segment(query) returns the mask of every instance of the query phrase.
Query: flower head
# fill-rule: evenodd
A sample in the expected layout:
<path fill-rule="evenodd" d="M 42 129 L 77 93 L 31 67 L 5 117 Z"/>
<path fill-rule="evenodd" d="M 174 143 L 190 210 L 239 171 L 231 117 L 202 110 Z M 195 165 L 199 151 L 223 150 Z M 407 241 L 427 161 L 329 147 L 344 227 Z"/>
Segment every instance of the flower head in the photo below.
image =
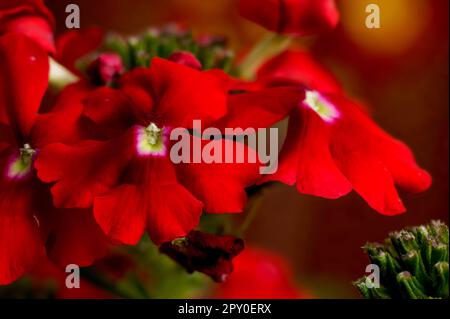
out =
<path fill-rule="evenodd" d="M 279 181 L 291 185 L 296 184 L 299 192 L 331 199 L 339 198 L 354 190 L 375 210 L 386 215 L 394 215 L 404 212 L 405 208 L 397 192 L 395 184 L 412 192 L 420 192 L 425 190 L 431 185 L 431 176 L 418 166 L 409 148 L 401 142 L 393 138 L 376 125 L 367 115 L 359 104 L 351 100 L 342 93 L 331 76 L 326 76 L 326 71 L 317 64 L 312 66 L 310 57 L 304 53 L 290 52 L 275 58 L 264 66 L 259 73 L 261 80 L 268 85 L 281 82 L 306 87 L 306 98 L 293 109 L 290 115 L 288 136 L 280 156 L 280 166 L 278 172 L 263 179 L 267 181 Z M 299 66 L 307 64 L 312 72 L 306 75 Z M 289 63 L 290 61 L 292 68 L 288 69 Z"/>
<path fill-rule="evenodd" d="M 229 84 L 230 78 L 219 70 L 201 71 L 160 58 L 153 58 L 150 68 L 137 68 L 123 75 L 118 83 L 118 89 L 100 88 L 88 98 L 82 114 L 101 128 L 116 128 L 112 134 L 100 141 L 91 140 L 72 145 L 52 144 L 43 148 L 35 166 L 42 181 L 54 184 L 52 190 L 55 206 L 60 207 L 93 208 L 96 221 L 113 242 L 136 245 L 146 229 L 154 243 L 161 244 L 186 235 L 197 226 L 203 208 L 212 213 L 241 212 L 245 203 L 245 188 L 258 178 L 257 164 L 241 165 L 174 164 L 169 157 L 169 143 L 168 136 L 171 128 L 193 129 L 193 120 L 200 120 L 207 125 L 226 115 Z M 222 188 L 227 187 L 229 200 L 224 200 L 222 192 L 211 192 L 212 186 L 209 178 L 216 175 Z M 214 143 L 233 143 L 223 139 Z"/>

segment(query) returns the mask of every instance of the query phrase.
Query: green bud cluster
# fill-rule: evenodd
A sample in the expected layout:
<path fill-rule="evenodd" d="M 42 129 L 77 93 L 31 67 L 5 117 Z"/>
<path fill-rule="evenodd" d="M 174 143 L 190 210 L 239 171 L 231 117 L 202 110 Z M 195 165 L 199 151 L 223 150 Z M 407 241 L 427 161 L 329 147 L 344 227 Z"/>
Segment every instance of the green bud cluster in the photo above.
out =
<path fill-rule="evenodd" d="M 120 55 L 127 70 L 137 67 L 144 67 L 149 66 L 152 58 L 156 57 L 167 58 L 174 52 L 183 51 L 189 52 L 196 56 L 204 70 L 218 68 L 230 73 L 233 65 L 234 57 L 234 53 L 226 47 L 227 43 L 226 39 L 221 37 L 211 37 L 200 40 L 195 39 L 190 31 L 181 30 L 175 26 L 168 26 L 160 29 L 154 28 L 150 29 L 139 35 L 129 37 L 125 37 L 115 34 L 110 34 L 107 38 L 104 45 L 104 50 L 114 52 Z"/>
<path fill-rule="evenodd" d="M 439 221 L 433 221 L 429 224 L 410 228 L 397 232 L 391 233 L 384 244 L 367 244 L 363 248 L 368 255 L 371 262 L 380 268 L 380 286 L 372 288 L 367 287 L 367 275 L 353 283 L 363 296 L 368 299 L 392 299 L 396 298 L 413 299 L 449 298 L 449 231 L 447 225 Z"/>

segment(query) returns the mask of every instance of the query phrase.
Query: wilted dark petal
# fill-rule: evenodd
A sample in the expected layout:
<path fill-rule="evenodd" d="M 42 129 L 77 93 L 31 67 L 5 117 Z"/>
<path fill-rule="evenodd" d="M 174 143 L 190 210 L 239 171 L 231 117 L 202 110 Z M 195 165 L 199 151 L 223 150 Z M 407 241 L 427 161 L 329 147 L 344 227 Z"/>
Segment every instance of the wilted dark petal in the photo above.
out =
<path fill-rule="evenodd" d="M 207 275 L 217 282 L 224 282 L 233 271 L 233 266 L 232 262 L 233 258 L 240 254 L 244 248 L 244 240 L 233 236 L 222 236 L 204 233 L 199 231 L 193 231 L 185 238 L 162 244 L 160 248 L 160 252 L 165 254 L 181 265 L 190 273 L 196 271 L 201 272 Z"/>

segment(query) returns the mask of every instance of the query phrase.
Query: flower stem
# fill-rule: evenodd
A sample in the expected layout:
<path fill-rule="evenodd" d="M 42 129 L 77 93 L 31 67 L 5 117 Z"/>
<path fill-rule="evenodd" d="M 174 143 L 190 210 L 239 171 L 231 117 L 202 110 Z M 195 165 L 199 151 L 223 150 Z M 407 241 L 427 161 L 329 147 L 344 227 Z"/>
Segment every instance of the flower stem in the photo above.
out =
<path fill-rule="evenodd" d="M 118 298 L 127 299 L 141 298 L 141 294 L 136 294 L 126 290 L 112 282 L 100 273 L 94 270 L 88 269 L 86 268 L 82 270 L 82 275 L 83 279 L 89 282 L 89 283 L 102 290 L 108 292 L 113 296 Z"/>
<path fill-rule="evenodd" d="M 247 80 L 253 80 L 255 77 L 257 71 L 262 64 L 269 59 L 277 55 L 287 49 L 290 45 L 292 41 L 292 38 L 274 33 L 270 33 L 259 42 L 251 51 L 242 62 L 239 67 L 239 72 L 242 79 Z"/>
<path fill-rule="evenodd" d="M 239 236 L 243 236 L 246 231 L 251 224 L 252 224 L 256 217 L 263 203 L 264 195 L 260 194 L 255 197 L 254 196 L 253 202 L 249 211 L 245 219 L 238 229 L 237 234 Z"/>

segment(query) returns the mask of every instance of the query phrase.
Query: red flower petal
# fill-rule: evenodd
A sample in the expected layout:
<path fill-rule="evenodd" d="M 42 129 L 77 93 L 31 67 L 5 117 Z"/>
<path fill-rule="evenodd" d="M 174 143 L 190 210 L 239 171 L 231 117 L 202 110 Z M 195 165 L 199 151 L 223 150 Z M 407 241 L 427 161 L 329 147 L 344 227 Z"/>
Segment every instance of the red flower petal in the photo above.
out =
<path fill-rule="evenodd" d="M 90 210 L 76 209 L 48 209 L 42 221 L 43 226 L 48 228 L 48 232 L 46 244 L 47 254 L 50 259 L 63 268 L 70 264 L 75 264 L 82 267 L 89 266 L 96 260 L 106 255 L 109 251 L 110 247 L 104 234 L 96 223 Z"/>
<path fill-rule="evenodd" d="M 49 67 L 47 54 L 38 46 L 34 42 L 23 36 L 16 34 L 10 34 L 0 38 L 0 103 L 1 107 L 6 107 L 9 123 L 12 127 L 19 140 L 24 143 L 24 139 L 28 138 L 32 127 L 34 124 L 40 104 L 48 85 L 48 71 Z"/>
<path fill-rule="evenodd" d="M 35 16 L 22 16 L 13 19 L 5 24 L 2 31 L 5 33 L 19 33 L 25 35 L 36 43 L 44 50 L 49 53 L 53 53 L 55 52 L 53 35 L 53 31 L 47 20 L 43 18 Z"/>
<path fill-rule="evenodd" d="M 258 81 L 269 85 L 282 84 L 300 85 L 325 93 L 338 93 L 342 92 L 342 88 L 334 76 L 316 61 L 313 58 L 307 51 L 298 51 L 288 50 L 270 60 L 263 65 L 258 72 Z"/>
<path fill-rule="evenodd" d="M 393 138 L 379 127 L 364 113 L 362 108 L 350 101 L 340 98 L 335 97 L 335 102 L 348 120 L 344 129 L 355 131 L 360 131 L 359 136 L 361 136 L 360 143 L 370 148 L 367 152 L 379 158 L 390 172 L 396 184 L 410 192 L 421 192 L 429 188 L 432 182 L 430 174 L 418 166 L 411 150 L 402 142 Z"/>
<path fill-rule="evenodd" d="M 96 198 L 94 208 L 94 213 L 98 222 L 106 234 L 114 241 L 127 244 L 136 244 L 141 237 L 146 225 L 149 232 L 150 238 L 157 244 L 185 236 L 191 230 L 197 226 L 202 210 L 202 204 L 177 182 L 174 169 L 168 159 L 149 157 L 134 162 L 131 174 L 127 177 L 127 181 L 131 183 L 122 185 L 103 196 Z"/>
<path fill-rule="evenodd" d="M 14 138 L 10 128 L 8 125 L 0 123 L 0 153 L 12 145 L 14 145 Z"/>
<path fill-rule="evenodd" d="M 92 128 L 88 127 L 89 123 L 86 123 L 86 119 L 81 118 L 84 106 L 83 102 L 86 97 L 93 89 L 90 85 L 84 82 L 77 82 L 66 87 L 60 94 L 55 104 L 49 113 L 39 114 L 32 131 L 32 139 L 37 148 L 40 148 L 51 143 L 60 142 L 70 144 L 77 143 L 86 138 L 91 138 Z"/>
<path fill-rule="evenodd" d="M 55 205 L 59 207 L 88 207 L 94 204 L 94 214 L 103 231 L 113 240 L 120 243 L 135 244 L 141 237 L 145 226 L 147 226 L 152 240 L 157 243 L 170 240 L 185 235 L 197 225 L 202 211 L 202 204 L 178 183 L 172 163 L 167 158 L 137 157 L 135 130 L 134 126 L 127 134 L 116 139 L 105 142 L 87 141 L 71 147 L 60 144 L 54 144 L 43 148 L 35 164 L 39 177 L 45 182 L 56 182 L 52 189 Z M 120 178 L 123 184 L 114 189 Z"/>
<path fill-rule="evenodd" d="M 127 97 L 127 96 L 120 91 L 107 87 L 101 87 L 87 95 L 84 101 L 84 107 L 83 114 L 93 122 L 95 123 L 96 128 L 102 136 L 111 138 L 120 134 L 137 122 L 133 113 L 133 105 Z"/>
<path fill-rule="evenodd" d="M 53 35 L 54 19 L 50 11 L 45 6 L 42 0 L 10 0 L 0 3 L 0 34 L 5 33 L 21 33 L 27 36 L 37 43 L 43 49 L 50 53 L 55 53 Z"/>
<path fill-rule="evenodd" d="M 15 16 L 23 14 L 27 15 L 36 14 L 40 15 L 48 19 L 51 25 L 55 24 L 54 23 L 54 19 L 52 14 L 48 8 L 47 8 L 42 0 L 8 0 L 7 2 L 3 1 L 0 5 L 0 18 L 5 19 L 11 16 Z"/>
<path fill-rule="evenodd" d="M 148 209 L 147 204 L 148 200 L 145 199 L 144 195 L 138 187 L 133 185 L 121 185 L 111 191 L 104 196 L 100 196 L 95 199 L 94 210 L 95 218 L 105 234 L 114 242 L 125 244 L 134 245 L 138 243 L 142 236 L 146 225 L 146 216 Z"/>
<path fill-rule="evenodd" d="M 266 128 L 271 126 L 285 118 L 292 109 L 298 106 L 300 102 L 304 99 L 304 91 L 299 88 L 270 88 L 249 92 L 234 94 L 230 94 L 228 98 L 228 105 L 229 111 L 225 117 L 213 124 L 213 126 L 221 129 L 228 128 L 252 128 L 256 129 L 261 128 Z"/>
<path fill-rule="evenodd" d="M 242 16 L 272 31 L 298 35 L 307 35 L 327 30 L 336 26 L 339 20 L 339 14 L 334 0 L 244 0 L 240 0 L 239 5 L 240 12 Z"/>
<path fill-rule="evenodd" d="M 265 181 L 278 180 L 290 185 L 297 183 L 297 189 L 302 193 L 333 199 L 341 197 L 347 194 L 352 190 L 352 186 L 344 175 L 339 171 L 331 155 L 329 146 L 330 130 L 325 123 L 314 111 L 304 108 L 296 110 L 291 114 L 287 139 L 280 156 L 280 166 L 278 171 L 273 175 L 268 175 Z"/>
<path fill-rule="evenodd" d="M 227 111 L 227 95 L 229 87 L 229 79 L 227 75 L 221 71 L 217 70 L 207 71 L 202 72 L 170 61 L 158 58 L 154 58 L 151 62 L 150 72 L 151 80 L 151 91 L 156 102 L 155 115 L 165 125 L 171 127 L 177 127 L 192 128 L 192 124 L 193 120 L 203 120 L 205 125 L 224 116 Z"/>
<path fill-rule="evenodd" d="M 276 85 L 302 85 L 312 90 L 318 90 L 319 94 L 330 93 L 323 98 L 329 99 L 335 110 L 330 114 L 318 114 L 311 108 L 303 106 L 292 113 L 287 140 L 281 153 L 279 170 L 275 175 L 266 177 L 264 181 L 277 180 L 292 185 L 296 183 L 300 192 L 330 198 L 337 198 L 349 192 L 351 187 L 363 197 L 371 207 L 383 214 L 392 215 L 400 213 L 405 210 L 393 183 L 413 192 L 423 191 L 430 186 L 431 178 L 428 173 L 418 167 L 410 150 L 402 143 L 394 139 L 383 131 L 361 111 L 361 107 L 351 102 L 343 96 L 343 92 L 335 80 L 305 52 L 288 51 L 268 62 L 260 71 L 258 82 L 271 86 Z M 325 122 L 322 118 L 332 115 Z"/>
<path fill-rule="evenodd" d="M 168 182 L 158 179 L 160 185 L 152 190 L 149 194 L 149 199 L 150 209 L 147 222 L 147 226 L 150 237 L 155 244 L 159 244 L 185 236 L 198 225 L 202 211 L 203 204 L 182 186 L 174 181 Z"/>
<path fill-rule="evenodd" d="M 406 211 L 395 188 L 395 182 L 415 191 L 423 191 L 431 185 L 431 178 L 428 173 L 418 167 L 409 150 L 405 146 L 388 135 L 377 126 L 353 103 L 341 97 L 335 97 L 330 98 L 342 113 L 342 120 L 338 120 L 332 134 L 331 145 L 332 153 L 338 166 L 352 184 L 354 188 L 368 203 L 373 208 L 384 215 L 394 215 Z"/>
<path fill-rule="evenodd" d="M 89 208 L 93 203 L 94 197 L 107 191 L 116 185 L 122 171 L 126 166 L 134 154 L 134 143 L 129 141 L 134 141 L 134 129 L 130 129 L 125 135 L 107 142 L 99 142 L 89 141 L 83 142 L 74 146 L 68 146 L 61 144 L 52 144 L 43 148 L 40 152 L 35 163 L 39 178 L 43 181 L 49 183 L 56 182 L 52 189 L 55 206 L 60 207 L 71 208 L 75 207 L 82 208 Z"/>
<path fill-rule="evenodd" d="M 174 167 L 168 158 L 150 158 L 146 160 L 146 166 L 143 167 L 147 173 L 144 185 L 145 189 L 141 189 L 142 193 L 147 190 L 149 212 L 148 210 L 147 226 L 150 237 L 156 244 L 160 244 L 164 242 L 171 241 L 177 238 L 185 236 L 198 225 L 202 211 L 203 205 L 177 181 Z M 139 173 L 138 169 L 135 173 Z"/>
<path fill-rule="evenodd" d="M 122 93 L 125 94 L 131 104 L 130 107 L 129 112 L 133 114 L 136 124 L 144 126 L 148 125 L 151 121 L 151 116 L 153 111 L 154 103 L 153 97 L 151 95 L 152 84 L 150 82 L 151 77 L 149 68 L 136 68 L 131 71 L 124 74 L 119 80 L 119 86 Z"/>
<path fill-rule="evenodd" d="M 256 152 L 243 144 L 242 146 L 244 159 L 251 157 L 255 158 L 257 162 L 249 163 L 247 159 L 244 163 L 236 163 L 237 153 L 239 149 L 236 143 L 229 140 L 207 141 L 202 141 L 197 137 L 191 137 L 191 146 L 195 140 L 203 146 L 207 144 L 216 146 L 222 149 L 221 163 L 184 163 L 176 165 L 177 174 L 180 182 L 196 196 L 200 200 L 204 203 L 206 212 L 211 213 L 239 213 L 243 211 L 247 200 L 245 189 L 254 184 L 260 177 L 259 169 L 261 165 Z M 234 157 L 233 163 L 225 164 L 225 151 L 227 148 L 232 149 Z"/>
<path fill-rule="evenodd" d="M 19 182 L 7 182 L 3 179 L 0 183 L 0 285 L 5 285 L 14 281 L 34 267 L 38 259 L 44 255 L 44 249 L 39 232 L 37 220 L 33 216 L 35 210 L 33 206 L 32 190 L 33 184 L 27 184 Z M 4 165 L 0 165 L 1 172 L 5 169 Z"/>

